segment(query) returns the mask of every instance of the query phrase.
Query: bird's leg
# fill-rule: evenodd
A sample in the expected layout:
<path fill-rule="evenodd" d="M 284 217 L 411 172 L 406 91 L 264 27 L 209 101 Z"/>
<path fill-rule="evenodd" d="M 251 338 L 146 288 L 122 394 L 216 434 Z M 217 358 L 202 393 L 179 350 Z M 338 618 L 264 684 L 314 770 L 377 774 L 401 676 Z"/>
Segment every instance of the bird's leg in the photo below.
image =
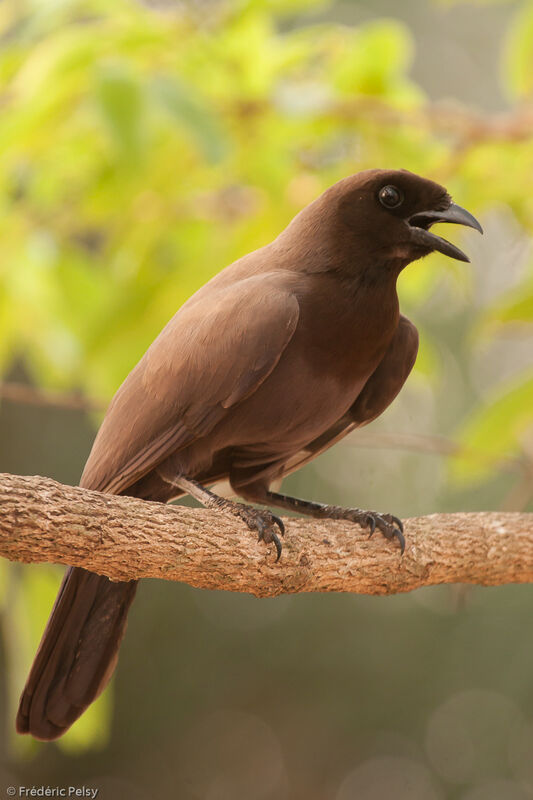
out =
<path fill-rule="evenodd" d="M 308 501 L 265 490 L 258 490 L 256 494 L 255 488 L 246 487 L 246 497 L 251 500 L 297 512 L 317 518 L 349 520 L 358 523 L 363 527 L 370 529 L 371 536 L 377 528 L 387 539 L 398 539 L 402 554 L 405 548 L 405 539 L 403 533 L 403 524 L 399 518 L 390 514 L 381 514 L 356 508 L 347 508 Z"/>
<path fill-rule="evenodd" d="M 197 500 L 206 508 L 218 509 L 238 517 L 246 523 L 250 530 L 255 530 L 258 534 L 258 541 L 262 541 L 267 544 L 273 542 L 277 553 L 276 561 L 280 559 L 282 548 L 281 541 L 274 527 L 277 526 L 282 536 L 285 532 L 284 523 L 279 517 L 264 509 L 259 509 L 221 497 L 203 486 L 195 480 L 179 476 L 172 478 L 158 470 L 158 474 L 165 482 L 182 490 Z"/>

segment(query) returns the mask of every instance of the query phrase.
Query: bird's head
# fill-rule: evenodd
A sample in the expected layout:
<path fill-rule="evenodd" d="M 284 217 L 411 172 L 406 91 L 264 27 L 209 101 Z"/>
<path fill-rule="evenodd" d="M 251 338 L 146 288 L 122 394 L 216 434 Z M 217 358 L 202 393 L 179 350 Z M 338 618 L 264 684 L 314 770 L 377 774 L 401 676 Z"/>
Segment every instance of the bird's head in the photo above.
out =
<path fill-rule="evenodd" d="M 482 233 L 481 225 L 470 213 L 453 202 L 445 188 L 436 183 L 405 170 L 375 170 L 361 172 L 340 181 L 325 192 L 317 202 L 323 208 L 325 220 L 338 244 L 342 239 L 345 243 L 344 251 L 357 261 L 364 261 L 377 267 L 388 265 L 398 271 L 410 262 L 437 251 L 458 260 L 469 261 L 467 255 L 454 245 L 430 230 L 435 223 L 448 222 L 472 227 Z"/>

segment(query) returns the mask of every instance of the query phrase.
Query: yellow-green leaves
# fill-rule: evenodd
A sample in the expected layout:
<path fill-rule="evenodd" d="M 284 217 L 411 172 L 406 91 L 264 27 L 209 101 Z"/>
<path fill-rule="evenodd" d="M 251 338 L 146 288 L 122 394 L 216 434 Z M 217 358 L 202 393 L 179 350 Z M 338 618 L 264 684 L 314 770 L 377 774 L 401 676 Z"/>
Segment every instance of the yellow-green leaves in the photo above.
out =
<path fill-rule="evenodd" d="M 486 402 L 465 421 L 459 433 L 459 441 L 463 449 L 453 464 L 453 476 L 464 482 L 480 481 L 489 477 L 509 459 L 516 458 L 526 446 L 530 451 L 533 446 L 533 376 L 525 380 L 501 387 L 495 396 Z"/>
<path fill-rule="evenodd" d="M 178 126 L 186 131 L 195 146 L 199 147 L 203 156 L 208 163 L 215 163 L 220 161 L 227 152 L 228 144 L 226 134 L 217 117 L 210 109 L 208 103 L 189 87 L 178 77 L 172 77 L 162 75 L 154 77 L 150 87 L 155 98 Z"/>
<path fill-rule="evenodd" d="M 422 96 L 407 78 L 407 71 L 412 60 L 413 46 L 410 32 L 405 26 L 394 20 L 383 20 L 360 27 L 356 31 L 339 29 L 336 37 L 335 60 L 332 70 L 332 82 L 343 94 L 384 97 L 390 98 L 395 104 L 407 99 L 416 99 Z"/>
<path fill-rule="evenodd" d="M 143 136 L 143 117 L 146 112 L 143 95 L 138 81 L 130 69 L 120 63 L 104 63 L 98 69 L 95 84 L 95 97 L 101 110 L 102 115 L 117 148 L 124 159 L 138 159 L 142 156 Z"/>
<path fill-rule="evenodd" d="M 489 325 L 504 325 L 509 323 L 513 323 L 519 325 L 533 325 L 533 285 L 525 283 L 498 299 L 494 305 L 487 312 L 485 320 Z"/>

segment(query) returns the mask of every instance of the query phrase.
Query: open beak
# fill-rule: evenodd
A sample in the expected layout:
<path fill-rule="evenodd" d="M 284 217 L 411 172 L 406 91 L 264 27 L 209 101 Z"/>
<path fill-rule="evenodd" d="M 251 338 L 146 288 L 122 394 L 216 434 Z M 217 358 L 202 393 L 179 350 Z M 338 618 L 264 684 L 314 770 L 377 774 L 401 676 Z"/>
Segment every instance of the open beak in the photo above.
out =
<path fill-rule="evenodd" d="M 443 238 L 436 235 L 428 230 L 432 225 L 439 222 L 445 222 L 463 225 L 473 228 L 483 233 L 482 227 L 475 217 L 463 208 L 451 202 L 447 209 L 440 211 L 426 211 L 417 213 L 410 217 L 407 221 L 412 230 L 412 240 L 424 247 L 428 247 L 432 250 L 462 261 L 468 262 L 469 258 L 464 252 Z"/>

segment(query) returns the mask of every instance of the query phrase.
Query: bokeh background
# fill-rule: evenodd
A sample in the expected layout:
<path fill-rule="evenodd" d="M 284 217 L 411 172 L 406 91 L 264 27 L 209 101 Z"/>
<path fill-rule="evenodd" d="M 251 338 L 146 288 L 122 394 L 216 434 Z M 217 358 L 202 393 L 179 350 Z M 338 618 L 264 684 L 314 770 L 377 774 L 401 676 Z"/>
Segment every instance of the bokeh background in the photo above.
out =
<path fill-rule="evenodd" d="M 399 398 L 383 417 L 286 481 L 285 489 L 309 498 L 392 511 L 404 517 L 434 512 L 482 509 L 533 510 L 533 3 L 523 2 L 228 0 L 144 2 L 133 0 L 2 0 L 0 12 L 0 471 L 44 475 L 76 485 L 106 403 L 168 318 L 193 291 L 231 260 L 271 240 L 299 209 L 335 180 L 369 166 L 403 167 L 440 181 L 483 222 L 486 234 L 447 229 L 473 259 L 469 266 L 435 255 L 406 269 L 399 286 L 402 309 L 420 328 L 422 345 L 416 369 Z M 9 785 L 99 787 L 101 798 L 216 800 L 525 800 L 533 797 L 533 586 L 480 589 L 440 587 L 391 598 L 309 595 L 265 600 L 150 580 L 140 586 L 113 685 L 58 744 L 40 744 L 14 735 L 15 705 L 61 577 L 60 568 L 2 563 L 0 567 L 0 795 Z"/>

